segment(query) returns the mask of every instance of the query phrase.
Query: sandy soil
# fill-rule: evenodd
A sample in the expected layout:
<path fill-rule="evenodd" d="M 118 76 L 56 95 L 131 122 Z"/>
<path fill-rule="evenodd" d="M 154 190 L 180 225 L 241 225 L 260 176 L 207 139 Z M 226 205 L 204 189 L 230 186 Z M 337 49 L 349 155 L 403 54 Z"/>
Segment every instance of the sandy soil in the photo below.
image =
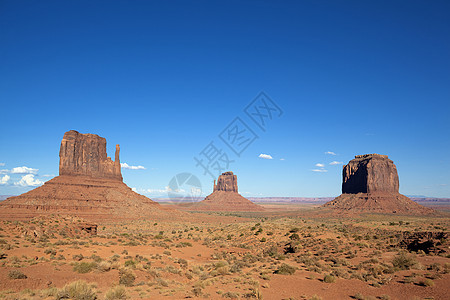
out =
<path fill-rule="evenodd" d="M 438 241 L 429 253 L 408 251 L 401 246 L 402 232 L 449 232 L 450 216 L 445 213 L 430 217 L 371 215 L 338 217 L 320 216 L 313 207 L 292 205 L 279 207 L 269 203 L 263 213 L 186 213 L 181 220 L 157 219 L 113 222 L 99 221 L 97 235 L 92 235 L 76 227 L 83 220 L 61 216 L 47 216 L 26 221 L 0 221 L 0 299 L 58 299 L 66 285 L 83 279 L 98 299 L 124 299 L 117 295 L 113 297 L 111 291 L 121 283 L 128 299 L 221 299 L 225 298 L 238 299 L 250 298 L 259 299 L 450 299 L 450 244 L 447 238 Z"/>

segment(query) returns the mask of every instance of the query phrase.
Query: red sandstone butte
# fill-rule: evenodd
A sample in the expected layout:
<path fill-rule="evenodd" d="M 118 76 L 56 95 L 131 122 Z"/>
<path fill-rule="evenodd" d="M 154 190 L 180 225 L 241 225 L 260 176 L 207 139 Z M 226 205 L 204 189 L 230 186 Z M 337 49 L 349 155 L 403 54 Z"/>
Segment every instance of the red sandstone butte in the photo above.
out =
<path fill-rule="evenodd" d="M 132 219 L 157 215 L 164 218 L 166 214 L 168 218 L 181 213 L 161 206 L 148 198 L 135 192 L 124 183 L 122 179 L 119 156 L 120 149 L 119 145 L 116 146 L 115 161 L 108 157 L 106 151 L 106 139 L 94 134 L 83 134 L 72 130 L 65 133 L 61 143 L 60 152 L 59 175 L 48 181 L 43 185 L 19 196 L 8 198 L 0 203 L 0 219 L 28 219 L 39 215 L 56 214 L 74 215 L 92 220 L 107 219 Z"/>
<path fill-rule="evenodd" d="M 192 210 L 205 211 L 237 211 L 241 212 L 252 211 L 264 211 L 264 208 L 256 204 L 245 198 L 238 193 L 237 178 L 232 172 L 225 172 L 220 175 L 217 181 L 214 181 L 213 193 L 208 196 L 202 201 L 193 205 Z"/>
<path fill-rule="evenodd" d="M 396 166 L 386 155 L 374 154 L 366 154 L 364 155 L 358 155 L 346 165 L 343 168 L 343 173 L 342 194 L 333 200 L 328 202 L 323 205 L 324 208 L 331 208 L 339 212 L 355 212 L 390 213 L 414 215 L 434 214 L 434 210 L 418 204 L 407 197 L 399 193 L 399 179 Z"/>

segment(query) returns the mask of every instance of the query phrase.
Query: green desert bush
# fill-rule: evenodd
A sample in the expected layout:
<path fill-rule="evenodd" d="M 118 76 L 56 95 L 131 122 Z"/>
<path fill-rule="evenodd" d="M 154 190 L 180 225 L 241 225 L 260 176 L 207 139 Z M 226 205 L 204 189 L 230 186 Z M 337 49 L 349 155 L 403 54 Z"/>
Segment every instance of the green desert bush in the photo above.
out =
<path fill-rule="evenodd" d="M 125 288 L 123 285 L 120 285 L 113 287 L 106 292 L 105 296 L 105 300 L 117 300 L 128 299 L 128 296 Z"/>
<path fill-rule="evenodd" d="M 8 277 L 10 279 L 26 279 L 27 277 L 24 273 L 19 270 L 11 270 L 10 272 L 9 270 Z"/>
<path fill-rule="evenodd" d="M 403 251 L 397 254 L 393 259 L 392 263 L 395 268 L 402 270 L 409 270 L 410 268 L 418 263 L 414 256 L 410 255 L 407 252 Z"/>
<path fill-rule="evenodd" d="M 336 281 L 336 277 L 330 274 L 326 275 L 325 274 L 323 281 L 326 283 L 334 283 Z"/>
<path fill-rule="evenodd" d="M 291 266 L 285 263 L 284 263 L 273 273 L 277 274 L 286 275 L 293 275 L 295 272 L 297 268 L 293 266 Z"/>
<path fill-rule="evenodd" d="M 58 300 L 62 299 L 85 300 L 93 300 L 97 299 L 96 293 L 91 286 L 84 281 L 80 280 L 80 281 L 73 282 L 66 285 L 61 289 L 57 291 L 56 298 Z"/>
<path fill-rule="evenodd" d="M 97 267 L 97 263 L 93 262 L 82 262 L 78 263 L 75 263 L 73 266 L 73 270 L 78 273 L 82 273 L 82 274 L 91 272 L 93 270 Z"/>
<path fill-rule="evenodd" d="M 119 270 L 119 284 L 123 285 L 128 287 L 133 286 L 136 277 L 132 270 L 124 268 Z"/>
<path fill-rule="evenodd" d="M 427 279 L 422 280 L 420 281 L 420 285 L 428 287 L 430 287 L 434 286 L 434 284 L 433 280 L 427 278 Z"/>

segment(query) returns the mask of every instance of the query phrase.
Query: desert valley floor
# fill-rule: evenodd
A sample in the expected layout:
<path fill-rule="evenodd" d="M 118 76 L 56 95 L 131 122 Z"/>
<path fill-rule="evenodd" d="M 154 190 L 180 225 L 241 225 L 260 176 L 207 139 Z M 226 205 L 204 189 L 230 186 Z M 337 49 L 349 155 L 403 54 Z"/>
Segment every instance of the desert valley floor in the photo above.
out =
<path fill-rule="evenodd" d="M 162 206 L 184 210 L 183 214 L 172 220 L 165 218 L 142 218 L 138 220 L 105 221 L 97 222 L 97 233 L 86 221 L 76 217 L 49 215 L 34 218 L 30 220 L 0 221 L 0 299 L 179 299 L 245 299 L 448 299 L 450 292 L 450 256 L 448 234 L 450 223 L 448 207 L 443 205 L 437 215 L 421 217 L 374 214 L 331 216 L 311 205 L 264 203 L 265 211 L 241 213 L 189 212 L 189 206 L 166 204 Z"/>

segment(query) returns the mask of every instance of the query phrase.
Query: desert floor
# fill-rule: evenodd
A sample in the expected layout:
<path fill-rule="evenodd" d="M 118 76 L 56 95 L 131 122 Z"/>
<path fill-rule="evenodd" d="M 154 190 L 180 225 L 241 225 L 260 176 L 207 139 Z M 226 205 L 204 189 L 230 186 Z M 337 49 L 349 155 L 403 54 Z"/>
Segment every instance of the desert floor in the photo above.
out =
<path fill-rule="evenodd" d="M 446 238 L 437 241 L 428 254 L 428 249 L 416 251 L 405 251 L 402 232 L 448 232 L 450 223 L 448 209 L 433 217 L 369 215 L 332 217 L 318 213 L 312 205 L 280 205 L 264 203 L 267 213 L 191 213 L 182 222 L 153 219 L 115 222 L 106 220 L 99 223 L 97 235 L 92 235 L 79 228 L 80 219 L 55 215 L 40 217 L 27 221 L 0 221 L 0 299 L 180 299 L 185 298 L 200 299 L 245 298 L 268 299 L 450 299 L 450 241 Z"/>

